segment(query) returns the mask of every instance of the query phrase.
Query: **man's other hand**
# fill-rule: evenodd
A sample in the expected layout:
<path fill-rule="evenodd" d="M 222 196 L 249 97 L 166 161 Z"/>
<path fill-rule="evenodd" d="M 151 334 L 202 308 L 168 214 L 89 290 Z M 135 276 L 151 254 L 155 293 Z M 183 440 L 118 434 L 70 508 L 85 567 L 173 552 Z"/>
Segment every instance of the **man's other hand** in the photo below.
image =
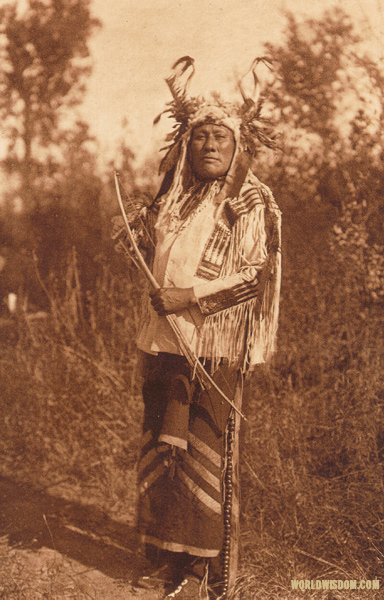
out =
<path fill-rule="evenodd" d="M 173 288 L 161 288 L 158 290 L 151 292 L 150 291 L 151 303 L 154 309 L 160 316 L 164 316 L 170 314 L 180 311 L 189 307 L 197 302 L 193 289 L 193 287 L 189 288 L 179 288 L 175 287 Z"/>

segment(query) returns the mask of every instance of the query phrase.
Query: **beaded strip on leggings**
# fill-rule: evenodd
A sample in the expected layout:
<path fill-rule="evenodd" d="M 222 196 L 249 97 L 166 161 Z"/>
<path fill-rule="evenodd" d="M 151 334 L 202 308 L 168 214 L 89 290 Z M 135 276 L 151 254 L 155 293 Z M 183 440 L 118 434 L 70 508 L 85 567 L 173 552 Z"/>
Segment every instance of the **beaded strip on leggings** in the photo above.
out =
<path fill-rule="evenodd" d="M 224 522 L 224 538 L 222 550 L 222 574 L 224 583 L 223 586 L 223 593 L 221 598 L 225 598 L 228 592 L 230 560 L 231 530 L 231 518 L 233 494 L 233 452 L 235 429 L 235 418 L 233 416 L 229 418 L 227 429 L 227 450 L 225 480 Z"/>

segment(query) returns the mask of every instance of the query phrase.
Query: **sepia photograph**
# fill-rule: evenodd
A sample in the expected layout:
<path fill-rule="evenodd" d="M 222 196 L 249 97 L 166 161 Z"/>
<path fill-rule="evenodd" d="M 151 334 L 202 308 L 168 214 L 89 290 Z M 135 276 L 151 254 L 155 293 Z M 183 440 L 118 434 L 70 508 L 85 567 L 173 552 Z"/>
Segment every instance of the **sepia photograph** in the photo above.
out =
<path fill-rule="evenodd" d="M 0 600 L 384 600 L 384 6 L 380 0 L 113 0 L 0 0 Z"/>

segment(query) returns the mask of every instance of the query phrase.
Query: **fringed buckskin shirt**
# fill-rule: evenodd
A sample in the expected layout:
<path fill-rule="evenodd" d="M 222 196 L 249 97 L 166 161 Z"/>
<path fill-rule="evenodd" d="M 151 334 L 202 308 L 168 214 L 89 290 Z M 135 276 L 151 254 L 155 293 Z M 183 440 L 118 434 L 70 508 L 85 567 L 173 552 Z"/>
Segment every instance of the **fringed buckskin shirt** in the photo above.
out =
<path fill-rule="evenodd" d="M 166 198 L 161 201 L 159 215 L 155 226 L 156 240 L 153 274 L 161 287 L 193 288 L 198 304 L 177 313 L 180 328 L 196 355 L 212 361 L 213 369 L 223 360 L 245 371 L 254 365 L 265 361 L 273 351 L 276 331 L 280 282 L 280 212 L 269 189 L 249 172 L 237 198 L 226 200 L 219 205 L 215 204 L 215 197 L 220 189 L 220 182 L 195 183 L 171 211 L 165 209 Z M 159 316 L 148 301 L 144 307 L 137 344 L 140 350 L 151 354 L 164 353 L 181 354 L 177 340 L 165 317 Z M 258 300 L 263 270 L 268 266 L 268 279 L 262 283 L 263 293 L 262 306 Z"/>

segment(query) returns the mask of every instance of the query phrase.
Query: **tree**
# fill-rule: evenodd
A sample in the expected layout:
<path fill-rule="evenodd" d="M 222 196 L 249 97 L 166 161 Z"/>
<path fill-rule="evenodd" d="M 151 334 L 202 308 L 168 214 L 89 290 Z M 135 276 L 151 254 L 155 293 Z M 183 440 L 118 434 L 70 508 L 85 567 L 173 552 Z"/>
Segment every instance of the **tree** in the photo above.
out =
<path fill-rule="evenodd" d="M 89 289 L 96 275 L 95 256 L 101 251 L 95 241 L 101 229 L 99 202 L 101 183 L 96 163 L 94 140 L 90 137 L 87 125 L 77 119 L 75 108 L 82 101 L 86 79 L 91 70 L 88 42 L 92 32 L 100 23 L 90 15 L 90 0 L 27 0 L 25 8 L 19 9 L 17 2 L 9 2 L 0 8 L 0 107 L 4 136 L 8 141 L 7 154 L 0 164 L 7 175 L 8 184 L 1 216 L 6 224 L 7 244 L 20 260 L 23 253 L 31 258 L 32 249 L 37 253 L 42 277 L 54 271 L 61 272 L 74 245 L 79 248 L 78 265 L 85 289 Z M 14 210 L 17 199 L 19 211 Z"/>
<path fill-rule="evenodd" d="M 384 75 L 381 68 L 363 51 L 360 37 L 355 33 L 349 17 L 342 10 L 334 9 L 318 20 L 309 19 L 300 23 L 289 13 L 285 44 L 281 45 L 267 44 L 267 52 L 274 62 L 277 76 L 268 91 L 273 103 L 277 108 L 283 136 L 283 151 L 270 177 L 274 191 L 282 201 L 285 218 L 291 228 L 289 246 L 295 251 L 309 247 L 318 252 L 327 252 L 329 241 L 333 241 L 333 259 L 341 259 L 343 274 L 348 264 L 350 270 L 360 274 L 359 291 L 365 290 L 368 297 L 375 300 L 384 299 L 384 267 L 379 258 L 384 240 L 382 223 L 384 212 L 383 198 L 384 186 Z"/>
<path fill-rule="evenodd" d="M 36 183 L 41 195 L 43 206 L 42 210 L 34 212 L 30 219 L 30 230 L 33 237 L 42 275 L 48 275 L 51 271 L 64 272 L 68 257 L 72 252 L 72 248 L 76 247 L 81 280 L 85 289 L 90 289 L 97 273 L 97 266 L 93 260 L 100 254 L 101 234 L 102 227 L 101 220 L 100 199 L 102 188 L 102 183 L 98 172 L 96 154 L 96 140 L 89 135 L 88 126 L 79 120 L 67 131 L 62 132 L 60 143 L 60 161 L 47 161 Z"/>
<path fill-rule="evenodd" d="M 90 72 L 88 41 L 90 34 L 99 22 L 90 16 L 90 0 L 29 0 L 25 11 L 20 13 L 15 3 L 8 3 L 0 9 L 0 60 L 2 67 L 0 73 L 0 113 L 9 142 L 7 160 L 3 163 L 9 173 L 18 173 L 20 178 L 20 194 L 27 209 L 32 211 L 40 206 L 40 194 L 34 182 L 51 146 L 60 144 L 60 125 L 68 110 L 80 103 L 84 89 L 85 78 Z"/>
<path fill-rule="evenodd" d="M 340 97 L 346 90 L 341 88 L 340 76 L 344 70 L 346 57 L 358 41 L 348 17 L 339 10 L 324 13 L 323 19 L 316 21 L 310 19 L 300 24 L 292 14 L 287 15 L 286 41 L 282 46 L 267 45 L 267 52 L 274 62 L 276 73 L 275 81 L 269 91 L 272 102 L 278 109 L 278 118 L 283 134 L 283 153 L 280 158 L 275 178 L 283 182 L 284 188 L 289 191 L 291 209 L 293 204 L 313 203 L 315 199 L 323 196 L 325 191 L 324 183 L 329 181 L 329 169 L 333 170 L 334 150 L 338 145 L 340 138 L 340 130 L 336 119 Z M 338 198 L 329 194 L 328 201 L 332 204 L 338 204 Z"/>

